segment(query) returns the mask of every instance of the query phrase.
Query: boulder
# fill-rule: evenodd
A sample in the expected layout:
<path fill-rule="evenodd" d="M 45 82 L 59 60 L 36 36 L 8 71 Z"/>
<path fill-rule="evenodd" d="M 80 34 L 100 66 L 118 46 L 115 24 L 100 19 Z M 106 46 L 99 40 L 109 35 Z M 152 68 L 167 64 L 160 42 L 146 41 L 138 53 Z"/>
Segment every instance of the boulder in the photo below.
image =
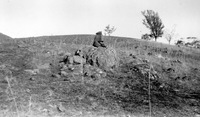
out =
<path fill-rule="evenodd" d="M 101 69 L 106 70 L 106 71 L 118 66 L 119 60 L 119 58 L 118 58 L 116 50 L 111 48 L 100 48 L 102 47 L 97 48 L 93 47 L 89 47 L 91 48 L 84 50 L 84 55 L 86 59 L 86 63 L 87 63 L 93 66 L 101 68 Z"/>
<path fill-rule="evenodd" d="M 86 63 L 86 60 L 80 56 L 73 56 L 73 63 L 79 64 L 83 64 Z"/>

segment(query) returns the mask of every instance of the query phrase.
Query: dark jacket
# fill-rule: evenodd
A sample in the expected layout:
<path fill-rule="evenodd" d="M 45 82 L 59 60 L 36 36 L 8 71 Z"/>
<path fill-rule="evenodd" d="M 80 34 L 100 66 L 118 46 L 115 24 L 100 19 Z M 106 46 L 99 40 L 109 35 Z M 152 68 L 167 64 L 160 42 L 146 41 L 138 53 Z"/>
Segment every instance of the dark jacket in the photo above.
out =
<path fill-rule="evenodd" d="M 104 43 L 103 42 L 102 37 L 102 33 L 101 32 L 97 32 L 95 38 L 94 39 L 93 46 L 96 47 L 106 47 Z"/>

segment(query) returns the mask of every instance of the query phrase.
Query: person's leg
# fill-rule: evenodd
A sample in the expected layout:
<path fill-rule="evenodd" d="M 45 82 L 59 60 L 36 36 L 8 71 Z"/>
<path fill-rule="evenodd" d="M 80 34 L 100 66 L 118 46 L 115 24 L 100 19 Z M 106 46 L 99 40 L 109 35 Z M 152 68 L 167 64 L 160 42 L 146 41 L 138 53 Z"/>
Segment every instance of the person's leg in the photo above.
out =
<path fill-rule="evenodd" d="M 102 42 L 100 43 L 101 47 L 105 47 L 106 49 L 106 45 Z"/>
<path fill-rule="evenodd" d="M 98 42 L 96 40 L 93 44 L 94 47 L 100 47 L 102 45 Z"/>

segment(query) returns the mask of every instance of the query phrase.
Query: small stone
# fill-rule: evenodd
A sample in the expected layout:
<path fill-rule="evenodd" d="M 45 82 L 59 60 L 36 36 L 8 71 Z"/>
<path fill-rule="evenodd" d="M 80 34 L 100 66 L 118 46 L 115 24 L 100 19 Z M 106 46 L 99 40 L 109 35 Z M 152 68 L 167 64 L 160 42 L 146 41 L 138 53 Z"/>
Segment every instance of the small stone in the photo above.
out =
<path fill-rule="evenodd" d="M 73 56 L 68 56 L 67 64 L 68 63 L 69 64 L 73 64 L 73 59 L 74 61 Z"/>
<path fill-rule="evenodd" d="M 26 70 L 23 71 L 30 73 L 28 74 L 34 75 L 39 73 L 39 69 L 28 69 Z"/>
<path fill-rule="evenodd" d="M 36 80 L 32 77 L 30 77 L 29 80 L 33 81 Z"/>
<path fill-rule="evenodd" d="M 73 71 L 74 69 L 73 65 L 72 67 L 68 67 L 68 70 Z"/>
<path fill-rule="evenodd" d="M 66 109 L 65 108 L 62 104 L 61 102 L 57 107 L 57 111 L 60 112 L 65 112 Z"/>
<path fill-rule="evenodd" d="M 59 65 L 61 67 L 62 67 L 66 64 L 64 62 L 60 62 Z"/>
<path fill-rule="evenodd" d="M 71 56 L 71 53 L 67 52 L 66 53 L 65 51 L 64 56 Z"/>
<path fill-rule="evenodd" d="M 196 114 L 195 117 L 200 117 L 200 114 Z"/>
<path fill-rule="evenodd" d="M 59 52 L 58 55 L 60 56 L 64 56 L 65 53 L 63 52 Z"/>
<path fill-rule="evenodd" d="M 95 78 L 98 79 L 102 78 L 101 77 L 101 75 L 99 74 L 95 74 Z"/>
<path fill-rule="evenodd" d="M 149 63 L 149 60 L 145 59 L 141 61 L 145 62 L 143 63 Z"/>
<path fill-rule="evenodd" d="M 58 78 L 62 77 L 58 74 L 52 74 L 52 77 Z"/>
<path fill-rule="evenodd" d="M 131 54 L 128 56 L 130 56 L 134 59 L 138 58 L 134 55 L 132 54 Z"/>
<path fill-rule="evenodd" d="M 44 63 L 46 64 L 37 65 L 37 68 L 40 69 L 49 69 L 50 68 L 50 64 L 48 63 Z"/>
<path fill-rule="evenodd" d="M 102 77 L 106 77 L 107 75 L 104 71 L 101 75 Z"/>
<path fill-rule="evenodd" d="M 67 65 L 63 65 L 61 68 L 62 72 L 63 71 L 68 69 L 68 66 Z"/>
<path fill-rule="evenodd" d="M 79 50 L 75 51 L 75 55 L 78 56 L 82 56 L 81 50 L 77 49 Z"/>
<path fill-rule="evenodd" d="M 69 74 L 67 72 L 63 71 L 61 71 L 61 75 L 63 76 L 67 76 Z"/>

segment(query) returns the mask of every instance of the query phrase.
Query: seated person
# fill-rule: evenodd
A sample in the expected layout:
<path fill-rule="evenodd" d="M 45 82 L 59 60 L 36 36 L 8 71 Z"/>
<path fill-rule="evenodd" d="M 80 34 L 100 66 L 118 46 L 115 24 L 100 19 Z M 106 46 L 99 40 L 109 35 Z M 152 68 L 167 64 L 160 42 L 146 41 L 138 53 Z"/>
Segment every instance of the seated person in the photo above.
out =
<path fill-rule="evenodd" d="M 103 43 L 102 36 L 102 32 L 100 30 L 98 33 L 97 31 L 95 38 L 94 39 L 93 46 L 96 47 L 105 47 L 106 48 L 105 44 Z"/>

